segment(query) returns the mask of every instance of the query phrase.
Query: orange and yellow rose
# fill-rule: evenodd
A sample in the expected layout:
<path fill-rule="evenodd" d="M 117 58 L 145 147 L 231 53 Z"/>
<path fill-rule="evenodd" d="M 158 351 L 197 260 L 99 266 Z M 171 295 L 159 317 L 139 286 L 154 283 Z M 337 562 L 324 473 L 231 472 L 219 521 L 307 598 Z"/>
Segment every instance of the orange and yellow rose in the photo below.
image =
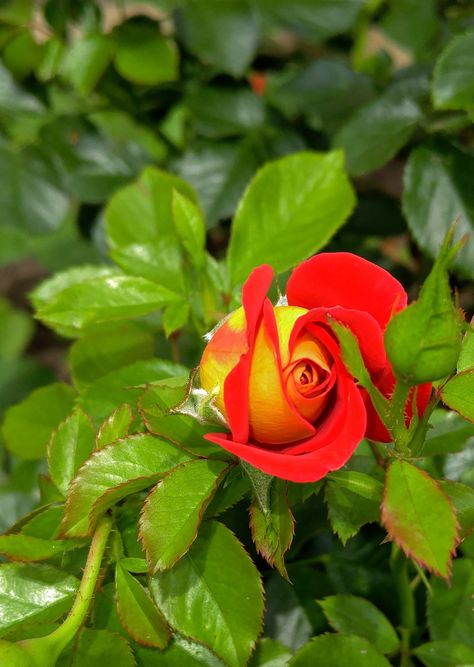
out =
<path fill-rule="evenodd" d="M 229 316 L 216 331 L 205 349 L 200 366 L 201 387 L 214 395 L 215 404 L 227 421 L 231 432 L 227 434 L 207 434 L 207 438 L 268 474 L 297 482 L 316 481 L 344 464 L 364 437 L 387 442 L 389 437 L 364 390 L 359 387 L 342 362 L 337 340 L 328 324 L 328 316 L 349 327 L 358 339 L 362 355 L 376 385 L 388 396 L 394 388 L 394 378 L 384 349 L 383 332 L 393 313 L 405 307 L 407 302 L 406 294 L 400 283 L 380 267 L 349 253 L 325 253 L 317 256 L 300 265 L 291 275 L 287 288 L 288 305 L 273 306 L 266 295 L 273 278 L 272 268 L 264 264 L 252 273 L 243 288 L 243 305 Z M 424 411 L 431 387 L 424 385 L 417 392 L 418 412 Z"/>

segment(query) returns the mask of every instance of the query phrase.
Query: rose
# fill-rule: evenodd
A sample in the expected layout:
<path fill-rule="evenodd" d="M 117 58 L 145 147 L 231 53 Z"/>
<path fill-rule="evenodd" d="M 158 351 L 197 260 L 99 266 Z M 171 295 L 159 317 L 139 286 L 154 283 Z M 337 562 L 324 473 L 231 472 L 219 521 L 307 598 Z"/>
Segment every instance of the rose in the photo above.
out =
<path fill-rule="evenodd" d="M 307 260 L 293 271 L 287 286 L 287 305 L 272 306 L 266 295 L 273 278 L 271 266 L 263 265 L 254 270 L 243 287 L 242 306 L 231 314 L 214 333 L 205 350 L 200 365 L 201 386 L 208 392 L 213 392 L 215 405 L 227 420 L 231 434 L 207 433 L 206 438 L 270 475 L 297 482 L 315 481 L 344 465 L 364 437 L 380 441 L 390 441 L 390 436 L 378 417 L 366 392 L 359 387 L 342 362 L 338 341 L 329 325 L 330 317 L 350 328 L 357 338 L 364 361 L 373 381 L 387 398 L 394 389 L 395 380 L 384 349 L 383 332 L 393 314 L 407 306 L 407 296 L 401 284 L 385 270 L 366 260 L 350 253 L 324 253 Z M 417 408 L 419 415 L 425 409 L 431 389 L 430 385 L 422 385 L 417 392 Z M 412 394 L 407 401 L 407 421 L 410 417 Z"/>

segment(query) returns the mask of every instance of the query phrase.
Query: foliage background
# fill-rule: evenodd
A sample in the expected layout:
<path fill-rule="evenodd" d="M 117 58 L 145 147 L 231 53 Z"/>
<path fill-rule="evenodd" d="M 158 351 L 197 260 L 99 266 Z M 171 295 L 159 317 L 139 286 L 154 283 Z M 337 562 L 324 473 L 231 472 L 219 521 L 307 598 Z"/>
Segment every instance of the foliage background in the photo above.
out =
<path fill-rule="evenodd" d="M 381 264 L 401 280 L 414 299 L 453 219 L 459 217 L 458 236 L 474 228 L 473 86 L 474 18 L 470 2 L 329 0 L 212 0 L 117 2 L 4 0 L 0 5 L 0 412 L 26 398 L 33 389 L 41 388 L 17 419 L 13 411 L 2 429 L 1 525 L 4 530 L 39 504 L 38 474 L 43 502 L 48 498 L 44 452 L 52 432 L 78 402 L 97 426 L 116 408 L 140 395 L 130 389 L 185 370 L 156 359 L 171 359 L 189 368 L 199 362 L 203 336 L 239 298 L 239 286 L 250 268 L 267 257 L 259 253 L 256 237 L 234 235 L 227 264 L 225 258 L 237 203 L 257 170 L 271 160 L 303 151 L 343 150 L 356 197 L 336 193 L 342 179 L 335 156 L 322 163 L 322 173 L 336 173 L 329 190 L 338 207 L 330 209 L 308 191 L 308 208 L 321 207 L 322 222 L 309 233 L 303 214 L 288 218 L 282 228 L 268 224 L 282 286 L 289 266 L 321 248 L 353 251 Z M 314 602 L 332 594 L 360 595 L 377 605 L 396 627 L 400 619 L 382 530 L 374 524 L 374 507 L 358 505 L 333 482 L 327 482 L 325 494 L 313 495 L 295 511 L 298 529 L 288 558 L 291 586 L 259 560 L 266 588 L 265 636 L 293 650 L 330 627 L 345 632 L 325 606 Z M 425 618 L 427 590 L 415 571 L 418 618 L 415 646 L 430 640 L 455 641 L 465 646 L 442 645 L 450 653 L 444 662 L 426 651 L 411 659 L 433 667 L 474 662 L 468 595 L 473 578 L 473 537 L 464 541 L 450 592 L 442 581 L 433 581 Z M 66 287 L 117 274 L 112 260 L 127 273 L 179 294 L 177 302 L 168 302 L 166 292 L 133 283 L 130 294 L 149 304 L 141 311 L 122 310 L 123 321 L 102 323 L 100 316 L 82 321 L 48 306 Z M 419 463 L 434 476 L 474 486 L 473 427 L 453 413 L 438 411 L 429 438 L 432 455 Z M 206 224 L 206 254 L 198 234 L 150 233 L 150 221 L 157 212 L 150 203 L 150 191 L 168 192 L 170 183 L 157 168 L 180 177 L 193 187 Z M 471 235 L 453 266 L 452 285 L 469 319 L 473 309 L 474 242 Z M 305 190 L 315 167 L 287 163 L 283 174 L 289 183 L 288 206 Z M 225 518 L 254 557 L 244 501 Z M 102 632 L 120 629 L 107 604 L 107 583 L 93 621 Z M 207 654 L 200 657 L 182 643 L 165 664 L 195 664 L 215 664 Z M 263 665 L 273 650 L 284 665 L 289 653 L 280 644 L 262 643 L 252 665 Z M 361 448 L 355 467 L 370 472 L 370 452 Z M 91 664 L 84 637 L 73 664 Z M 63 570 L 77 575 L 80 565 L 63 555 Z M 196 196 L 180 181 L 172 181 L 185 197 Z M 138 664 L 150 664 L 145 651 L 137 651 Z M 59 278 L 34 289 L 43 279 L 59 272 Z M 96 638 L 110 651 L 108 634 Z M 158 304 L 167 305 L 163 316 L 154 313 Z M 126 321 L 132 315 L 145 315 L 136 323 Z"/>

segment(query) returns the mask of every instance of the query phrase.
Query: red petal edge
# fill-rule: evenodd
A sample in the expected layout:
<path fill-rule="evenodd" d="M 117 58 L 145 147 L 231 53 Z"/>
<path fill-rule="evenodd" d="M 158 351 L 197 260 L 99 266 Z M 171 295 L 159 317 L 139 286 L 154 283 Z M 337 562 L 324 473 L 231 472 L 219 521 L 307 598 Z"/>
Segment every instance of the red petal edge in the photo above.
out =
<path fill-rule="evenodd" d="M 364 405 L 358 388 L 351 382 L 346 404 L 346 419 L 332 441 L 325 446 L 310 452 L 302 454 L 286 454 L 265 449 L 260 445 L 251 443 L 243 444 L 233 441 L 230 435 L 220 434 L 206 434 L 206 439 L 222 447 L 226 450 L 266 473 L 287 480 L 297 482 L 314 482 L 326 476 L 330 471 L 339 469 L 347 462 L 364 436 L 366 425 L 366 415 Z"/>
<path fill-rule="evenodd" d="M 247 345 L 248 349 L 240 358 L 239 362 L 228 375 L 224 384 L 224 401 L 228 420 L 233 437 L 236 442 L 246 442 L 249 435 L 248 396 L 248 381 L 254 342 L 263 313 L 263 307 L 266 299 L 266 295 L 273 279 L 273 269 L 268 265 L 262 265 L 253 270 L 242 289 L 242 302 L 246 318 Z"/>
<path fill-rule="evenodd" d="M 402 285 L 389 273 L 377 265 L 354 254 L 342 252 L 340 253 L 322 253 L 300 264 L 293 272 L 287 284 L 287 296 L 289 305 L 301 306 L 310 309 L 321 307 L 333 308 L 337 306 L 370 313 L 384 330 L 393 313 L 403 309 L 407 303 L 407 295 Z"/>

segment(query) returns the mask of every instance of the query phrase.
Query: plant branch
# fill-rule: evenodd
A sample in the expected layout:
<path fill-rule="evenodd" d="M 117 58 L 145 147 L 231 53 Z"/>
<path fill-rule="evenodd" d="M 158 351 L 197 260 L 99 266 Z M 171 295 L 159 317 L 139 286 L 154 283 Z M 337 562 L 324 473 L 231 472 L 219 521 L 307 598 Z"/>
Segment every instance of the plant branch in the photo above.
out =
<path fill-rule="evenodd" d="M 80 586 L 71 611 L 62 625 L 49 636 L 56 643 L 61 645 L 61 652 L 80 628 L 86 618 L 93 595 L 100 570 L 103 556 L 110 532 L 112 524 L 111 518 L 106 515 L 100 521 L 95 532 L 93 537 Z"/>
<path fill-rule="evenodd" d="M 58 628 L 48 635 L 42 637 L 19 641 L 18 643 L 31 657 L 36 667 L 54 667 L 59 656 L 80 629 L 86 618 L 97 583 L 104 553 L 113 522 L 109 516 L 104 516 L 100 521 L 93 536 L 82 578 L 74 603 L 66 619 Z"/>

